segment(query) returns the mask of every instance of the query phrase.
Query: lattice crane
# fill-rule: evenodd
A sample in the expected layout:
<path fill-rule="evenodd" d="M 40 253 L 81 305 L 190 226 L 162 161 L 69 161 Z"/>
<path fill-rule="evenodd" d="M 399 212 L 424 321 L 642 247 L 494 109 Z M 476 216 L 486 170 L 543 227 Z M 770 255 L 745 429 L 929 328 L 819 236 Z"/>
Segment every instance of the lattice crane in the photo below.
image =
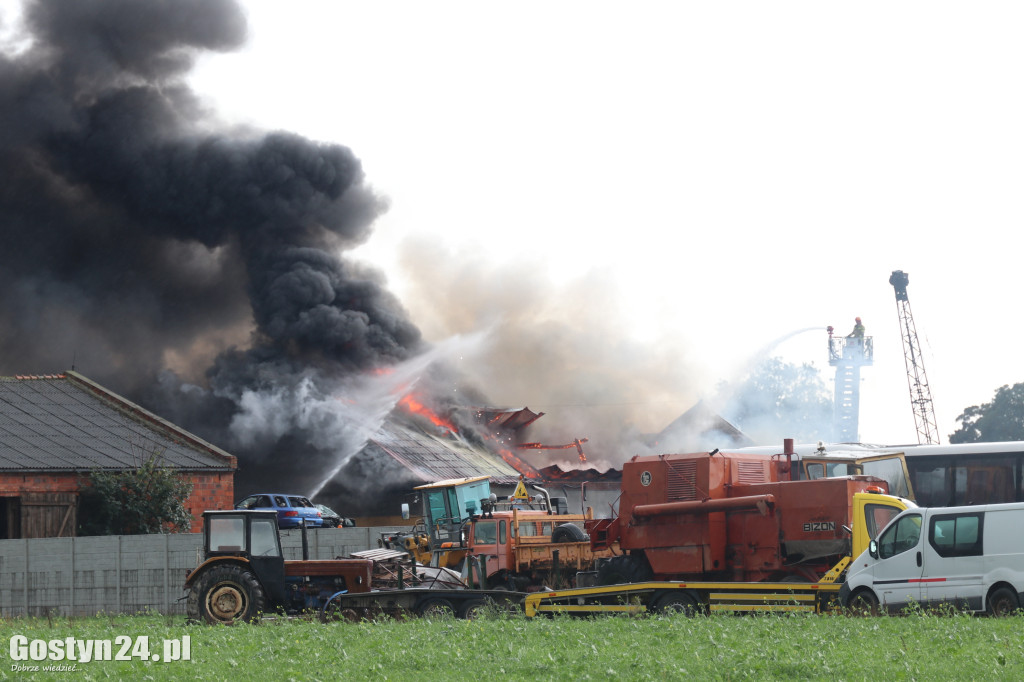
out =
<path fill-rule="evenodd" d="M 898 314 L 901 331 L 911 402 L 913 409 L 919 444 L 940 444 L 933 402 L 921 353 L 916 327 L 913 318 L 907 293 L 908 275 L 899 269 L 891 273 L 889 283 L 894 287 Z"/>

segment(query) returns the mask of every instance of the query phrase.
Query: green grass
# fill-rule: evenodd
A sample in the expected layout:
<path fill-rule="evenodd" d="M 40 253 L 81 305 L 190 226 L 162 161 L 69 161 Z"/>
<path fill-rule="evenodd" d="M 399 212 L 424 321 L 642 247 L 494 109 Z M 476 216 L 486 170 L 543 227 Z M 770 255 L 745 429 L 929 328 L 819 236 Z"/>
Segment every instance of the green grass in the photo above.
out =
<path fill-rule="evenodd" d="M 159 653 L 163 638 L 191 637 L 191 662 L 96 661 L 78 664 L 73 679 L 338 680 L 584 680 L 759 680 L 772 679 L 869 680 L 1024 679 L 1024 615 L 1003 619 L 915 614 L 901 617 L 855 618 L 840 616 L 603 617 L 591 619 L 557 618 L 528 620 L 521 616 L 496 616 L 472 622 L 447 619 L 325 624 L 296 620 L 229 627 L 186 625 L 182 617 L 143 616 L 78 619 L 7 619 L 0 622 L 0 679 L 24 679 L 27 674 L 11 671 L 10 637 L 21 634 L 30 639 L 112 639 L 118 635 L 149 636 L 151 649 Z M 49 663 L 24 661 L 31 666 Z"/>

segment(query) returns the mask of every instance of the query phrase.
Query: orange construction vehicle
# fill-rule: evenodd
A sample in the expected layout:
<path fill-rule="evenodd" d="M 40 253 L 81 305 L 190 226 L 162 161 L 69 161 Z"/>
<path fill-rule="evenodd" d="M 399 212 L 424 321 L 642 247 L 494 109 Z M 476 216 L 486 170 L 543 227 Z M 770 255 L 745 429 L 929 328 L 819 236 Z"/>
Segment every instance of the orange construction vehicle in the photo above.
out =
<path fill-rule="evenodd" d="M 490 492 L 488 476 L 472 478 L 447 480 L 418 487 L 423 499 L 423 519 L 409 532 L 385 535 L 380 543 L 387 548 L 403 548 L 423 565 L 453 568 L 468 574 L 467 564 L 479 566 L 474 582 L 483 574 L 483 586 L 514 591 L 533 591 L 544 587 L 573 586 L 577 572 L 591 570 L 598 557 L 611 557 L 614 553 L 614 542 L 595 551 L 582 526 L 593 518 L 591 509 L 582 514 L 569 514 L 565 498 L 551 497 L 541 486 L 532 486 L 541 494 L 530 496 L 522 479 L 514 494 L 506 499 L 499 499 Z"/>

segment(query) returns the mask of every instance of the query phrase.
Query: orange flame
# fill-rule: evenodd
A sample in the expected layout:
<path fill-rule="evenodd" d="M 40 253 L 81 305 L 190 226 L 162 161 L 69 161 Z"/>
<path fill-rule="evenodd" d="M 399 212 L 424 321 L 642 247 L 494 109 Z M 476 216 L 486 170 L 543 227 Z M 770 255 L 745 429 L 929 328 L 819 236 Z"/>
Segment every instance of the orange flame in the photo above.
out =
<path fill-rule="evenodd" d="M 410 392 L 404 396 L 398 403 L 401 407 L 413 414 L 419 415 L 427 419 L 436 426 L 446 430 L 451 433 L 457 433 L 457 429 L 454 424 L 438 415 L 425 405 L 414 397 Z"/>

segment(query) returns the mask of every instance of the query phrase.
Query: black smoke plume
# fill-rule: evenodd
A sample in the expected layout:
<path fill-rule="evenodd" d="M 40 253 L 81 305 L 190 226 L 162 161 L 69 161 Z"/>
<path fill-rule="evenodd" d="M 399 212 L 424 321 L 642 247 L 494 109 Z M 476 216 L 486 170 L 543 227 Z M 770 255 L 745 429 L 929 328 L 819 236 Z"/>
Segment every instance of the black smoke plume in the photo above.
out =
<path fill-rule="evenodd" d="M 182 81 L 202 51 L 233 51 L 246 41 L 245 17 L 231 0 L 74 0 L 42 0 L 24 4 L 24 40 L 0 57 L 0 170 L 0 226 L 4 243 L 0 255 L 0 371 L 6 374 L 53 373 L 71 367 L 240 456 L 239 491 L 270 481 L 278 488 L 308 486 L 335 445 L 320 435 L 330 410 L 294 419 L 279 410 L 299 407 L 296 394 L 330 405 L 349 377 L 408 359 L 422 350 L 421 335 L 378 275 L 344 260 L 341 252 L 363 242 L 386 203 L 365 184 L 359 161 L 347 147 L 316 143 L 292 134 L 225 129 Z"/>

